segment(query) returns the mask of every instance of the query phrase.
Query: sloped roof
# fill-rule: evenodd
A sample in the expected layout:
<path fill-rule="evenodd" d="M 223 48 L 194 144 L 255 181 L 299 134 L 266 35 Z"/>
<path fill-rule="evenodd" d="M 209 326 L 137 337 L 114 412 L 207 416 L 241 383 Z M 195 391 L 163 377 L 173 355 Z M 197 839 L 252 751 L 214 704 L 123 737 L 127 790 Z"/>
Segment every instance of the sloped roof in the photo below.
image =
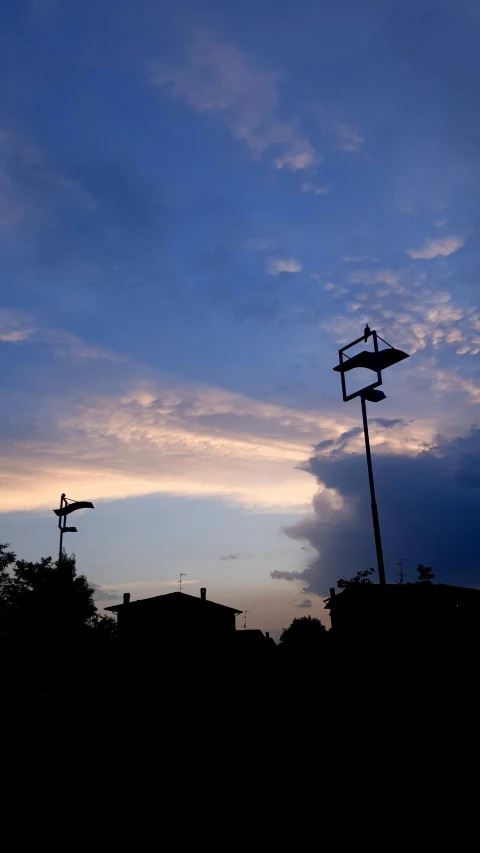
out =
<path fill-rule="evenodd" d="M 208 610 L 217 609 L 219 608 L 239 614 L 243 611 L 211 601 L 187 594 L 187 593 L 176 591 L 171 593 L 133 601 L 127 604 L 121 603 L 117 605 L 106 607 L 105 610 L 118 613 L 126 607 L 131 608 L 156 608 L 201 607 Z"/>
<path fill-rule="evenodd" d="M 436 600 L 468 602 L 480 607 L 480 589 L 470 588 L 446 584 L 407 583 L 403 584 L 388 584 L 384 585 L 363 583 L 352 583 L 340 592 L 324 600 L 326 609 L 331 609 L 337 606 L 348 606 L 354 602 L 361 603 L 375 601 L 375 604 L 396 602 L 395 604 L 420 600 Z"/>

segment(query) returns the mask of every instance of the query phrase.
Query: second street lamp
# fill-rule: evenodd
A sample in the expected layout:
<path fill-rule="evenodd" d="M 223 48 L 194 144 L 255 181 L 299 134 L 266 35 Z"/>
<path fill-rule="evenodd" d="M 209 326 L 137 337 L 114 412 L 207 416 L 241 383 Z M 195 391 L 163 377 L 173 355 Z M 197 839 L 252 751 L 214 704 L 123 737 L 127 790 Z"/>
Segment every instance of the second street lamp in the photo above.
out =
<path fill-rule="evenodd" d="M 62 493 L 59 509 L 53 509 L 58 518 L 58 525 L 60 532 L 59 555 L 59 566 L 61 562 L 63 551 L 63 537 L 64 533 L 77 532 L 77 527 L 66 527 L 66 516 L 79 509 L 94 508 L 93 503 L 86 501 L 75 501 L 66 498 L 65 493 Z"/>
<path fill-rule="evenodd" d="M 394 348 L 367 325 L 362 336 L 348 344 L 339 350 L 339 364 L 333 369 L 341 374 L 342 392 L 344 403 L 358 396 L 361 400 L 362 415 L 371 502 L 372 518 L 374 533 L 379 581 L 381 585 L 386 584 L 385 571 L 379 521 L 375 490 L 369 437 L 366 402 L 379 402 L 387 396 L 377 388 L 383 384 L 382 375 L 382 370 L 410 356 L 406 353 Z M 347 394 L 345 373 L 356 368 L 366 368 L 376 373 L 376 380 L 353 393 Z M 346 354 L 347 350 L 357 345 L 362 341 L 367 342 L 369 337 L 373 338 L 374 350 L 364 350 L 351 357 Z M 379 350 L 378 339 L 387 345 L 387 349 Z"/>

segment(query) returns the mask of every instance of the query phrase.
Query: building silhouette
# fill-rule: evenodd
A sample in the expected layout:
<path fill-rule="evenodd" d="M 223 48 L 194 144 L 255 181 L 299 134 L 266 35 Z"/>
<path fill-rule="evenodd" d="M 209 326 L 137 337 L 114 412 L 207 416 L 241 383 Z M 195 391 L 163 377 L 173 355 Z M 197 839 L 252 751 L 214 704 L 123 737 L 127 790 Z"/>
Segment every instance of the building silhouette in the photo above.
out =
<path fill-rule="evenodd" d="M 208 600 L 206 596 L 206 588 L 201 588 L 200 598 L 179 591 L 131 602 L 129 593 L 124 594 L 123 603 L 105 608 L 117 615 L 118 633 L 119 640 L 124 647 L 134 647 L 146 652 L 160 649 L 186 647 L 193 652 L 200 649 L 218 649 L 234 641 L 236 629 L 235 617 L 243 611 Z"/>
<path fill-rule="evenodd" d="M 480 641 L 480 590 L 443 584 L 422 583 L 381 585 L 365 583 L 351 583 L 341 593 L 332 588 L 324 606 L 330 611 L 332 636 L 337 644 L 344 641 L 350 644 L 379 640 L 399 649 L 422 643 L 439 650 L 443 647 L 469 649 L 478 648 Z"/>

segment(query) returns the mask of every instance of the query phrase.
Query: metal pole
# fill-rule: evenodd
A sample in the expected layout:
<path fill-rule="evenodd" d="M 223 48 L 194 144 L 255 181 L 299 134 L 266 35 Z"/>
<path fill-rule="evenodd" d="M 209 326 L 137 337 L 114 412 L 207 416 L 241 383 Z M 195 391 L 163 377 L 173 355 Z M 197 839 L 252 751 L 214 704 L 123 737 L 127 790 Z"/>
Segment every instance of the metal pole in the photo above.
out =
<path fill-rule="evenodd" d="M 62 519 L 60 515 L 59 520 L 60 535 L 59 554 L 59 560 L 58 562 L 59 568 L 61 563 L 63 550 L 63 536 Z M 65 498 L 65 494 L 62 492 L 60 504 L 60 509 L 62 509 Z M 66 517 L 65 515 L 64 522 L 65 522 Z"/>
<path fill-rule="evenodd" d="M 376 551 L 379 582 L 382 586 L 386 584 L 384 563 L 379 522 L 374 483 L 370 446 L 365 396 L 360 394 L 361 402 L 367 463 L 370 491 L 372 516 Z"/>

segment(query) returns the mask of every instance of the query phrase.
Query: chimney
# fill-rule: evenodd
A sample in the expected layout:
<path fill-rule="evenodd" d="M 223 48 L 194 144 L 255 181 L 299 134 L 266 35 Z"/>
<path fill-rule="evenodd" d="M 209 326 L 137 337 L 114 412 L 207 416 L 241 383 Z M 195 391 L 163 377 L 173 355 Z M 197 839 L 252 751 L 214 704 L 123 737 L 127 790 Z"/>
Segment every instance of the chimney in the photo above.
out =
<path fill-rule="evenodd" d="M 270 637 L 268 630 L 267 632 L 265 632 L 266 639 L 268 640 Z"/>
<path fill-rule="evenodd" d="M 130 593 L 124 593 L 123 596 L 123 604 L 126 605 L 130 603 Z"/>
<path fill-rule="evenodd" d="M 332 598 L 334 597 L 336 593 L 336 589 L 333 587 L 331 588 L 330 589 L 330 597 Z"/>
<path fill-rule="evenodd" d="M 200 590 L 201 600 L 206 600 L 206 588 L 201 588 Z"/>

